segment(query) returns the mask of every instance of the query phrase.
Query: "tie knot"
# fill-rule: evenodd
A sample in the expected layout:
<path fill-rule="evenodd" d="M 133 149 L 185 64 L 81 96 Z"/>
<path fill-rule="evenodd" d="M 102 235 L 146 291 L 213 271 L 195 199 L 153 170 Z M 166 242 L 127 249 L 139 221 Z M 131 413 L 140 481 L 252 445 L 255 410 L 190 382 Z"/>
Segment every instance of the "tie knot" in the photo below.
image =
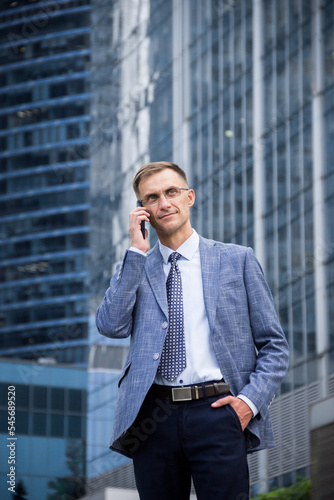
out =
<path fill-rule="evenodd" d="M 171 262 L 172 264 L 176 264 L 175 263 L 181 256 L 182 255 L 177 252 L 172 252 L 174 253 L 171 253 L 168 259 L 168 262 Z"/>

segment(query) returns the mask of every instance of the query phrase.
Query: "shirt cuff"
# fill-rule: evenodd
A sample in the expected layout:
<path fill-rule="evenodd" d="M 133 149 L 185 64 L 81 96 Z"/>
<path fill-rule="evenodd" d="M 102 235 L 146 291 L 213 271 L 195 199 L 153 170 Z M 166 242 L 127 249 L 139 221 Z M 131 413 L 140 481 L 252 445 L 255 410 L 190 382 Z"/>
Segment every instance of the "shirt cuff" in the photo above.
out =
<path fill-rule="evenodd" d="M 253 413 L 253 419 L 259 412 L 259 411 L 255 405 L 250 401 L 248 397 L 247 397 L 242 394 L 241 394 L 237 396 L 237 397 L 242 400 L 249 406 Z"/>
<path fill-rule="evenodd" d="M 140 254 L 146 256 L 146 253 L 139 249 L 135 247 L 131 247 L 130 246 L 129 251 L 132 251 Z"/>

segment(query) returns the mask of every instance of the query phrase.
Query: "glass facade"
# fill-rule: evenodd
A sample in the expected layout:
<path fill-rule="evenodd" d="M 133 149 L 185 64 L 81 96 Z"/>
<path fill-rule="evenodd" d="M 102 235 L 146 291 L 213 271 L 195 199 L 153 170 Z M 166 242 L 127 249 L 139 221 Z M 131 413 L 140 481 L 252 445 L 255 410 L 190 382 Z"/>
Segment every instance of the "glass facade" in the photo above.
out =
<path fill-rule="evenodd" d="M 325 197 L 325 210 L 326 242 L 324 256 L 326 262 L 327 276 L 326 291 L 328 295 L 329 304 L 334 304 L 334 221 L 333 217 L 334 209 L 334 110 L 334 87 L 333 82 L 334 76 L 334 42 L 333 23 L 334 11 L 333 2 L 327 2 L 324 6 L 323 16 L 324 20 L 321 30 L 323 45 L 323 69 L 324 73 L 323 78 L 324 91 L 323 104 L 324 136 L 324 153 Z M 329 346 L 330 358 L 329 367 L 330 373 L 334 373 L 334 307 L 329 307 L 328 327 L 330 336 L 329 341 Z"/>
<path fill-rule="evenodd" d="M 264 3 L 265 46 L 264 51 L 265 64 L 264 87 L 266 96 L 265 107 L 265 159 L 266 181 L 265 240 L 268 249 L 266 263 L 267 278 L 275 296 L 276 303 L 284 329 L 291 347 L 291 361 L 296 370 L 290 370 L 290 376 L 282 387 L 283 391 L 298 387 L 314 380 L 316 376 L 313 361 L 316 355 L 315 324 L 314 276 L 312 258 L 314 245 L 312 195 L 312 125 L 311 103 L 312 99 L 312 25 L 311 6 L 306 1 L 299 7 L 298 2 L 280 3 Z"/>
<path fill-rule="evenodd" d="M 15 468 L 15 488 L 17 495 L 19 482 L 23 483 L 27 498 L 46 500 L 58 491 L 58 498 L 66 494 L 66 498 L 75 498 L 74 491 L 84 493 L 86 435 L 87 397 L 87 370 L 83 367 L 71 367 L 67 365 L 47 365 L 28 360 L 2 360 L 0 365 L 0 474 L 3 486 L 1 490 L 1 498 L 8 500 L 13 499 L 13 493 L 7 489 L 9 485 L 5 486 L 10 470 L 8 443 L 16 443 L 12 455 L 12 464 Z M 8 413 L 8 398 L 14 406 L 10 406 L 11 417 Z M 10 420 L 11 437 L 9 436 L 8 417 Z"/>
<path fill-rule="evenodd" d="M 34 385 L 15 384 L 16 406 L 16 432 L 20 435 L 41 436 L 84 439 L 85 435 L 86 397 L 86 391 L 75 389 L 70 389 L 59 387 L 49 387 Z M 7 434 L 7 419 L 8 415 L 7 400 L 8 387 L 11 383 L 0 383 L 0 393 L 1 397 L 0 412 L 0 433 Z"/>
<path fill-rule="evenodd" d="M 222 2 L 198 2 L 194 0 L 190 2 L 190 68 L 191 88 L 190 121 L 190 178 L 197 197 L 193 222 L 195 227 L 203 236 L 222 241 L 231 241 L 245 245 L 253 246 L 254 242 L 252 181 L 253 177 L 252 120 L 252 6 L 251 2 L 236 2 L 230 8 Z"/>
<path fill-rule="evenodd" d="M 125 456 L 115 453 L 111 453 L 108 447 L 110 436 L 112 426 L 114 422 L 114 414 L 117 397 L 119 373 L 106 368 L 102 370 L 101 368 L 91 366 L 89 373 L 88 409 L 87 418 L 87 455 L 86 468 L 87 482 L 93 481 L 100 477 L 126 464 L 132 463 Z M 102 487 L 106 486 L 109 482 L 105 481 L 105 486 L 102 479 Z"/>
<path fill-rule="evenodd" d="M 63 362 L 83 363 L 87 360 L 89 269 L 89 185 L 90 83 L 90 1 L 59 0 L 35 4 L 31 2 L 3 2 L 0 14 L 0 173 L 0 257 L 0 355 L 35 359 L 41 356 L 52 356 Z"/>

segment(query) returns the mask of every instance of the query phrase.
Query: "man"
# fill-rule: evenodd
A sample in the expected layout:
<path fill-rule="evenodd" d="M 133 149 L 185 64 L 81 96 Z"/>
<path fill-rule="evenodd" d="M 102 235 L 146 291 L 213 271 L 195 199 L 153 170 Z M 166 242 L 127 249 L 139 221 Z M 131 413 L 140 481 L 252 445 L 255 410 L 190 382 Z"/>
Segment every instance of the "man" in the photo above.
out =
<path fill-rule="evenodd" d="M 194 191 L 189 188 L 184 171 L 175 163 L 155 162 L 143 166 L 134 177 L 133 188 L 142 205 L 131 212 L 129 218 L 131 247 L 126 253 L 97 312 L 97 326 L 101 334 L 115 338 L 132 337 L 127 360 L 119 382 L 119 390 L 111 448 L 133 458 L 137 488 L 142 500 L 188 500 L 192 476 L 198 500 L 244 500 L 248 498 L 249 483 L 246 453 L 274 446 L 268 409 L 276 391 L 287 370 L 288 360 L 288 347 L 275 311 L 271 295 L 260 266 L 250 248 L 204 239 L 192 229 L 189 216 L 195 197 Z M 151 251 L 147 235 L 143 238 L 141 222 L 150 222 L 160 239 Z"/>

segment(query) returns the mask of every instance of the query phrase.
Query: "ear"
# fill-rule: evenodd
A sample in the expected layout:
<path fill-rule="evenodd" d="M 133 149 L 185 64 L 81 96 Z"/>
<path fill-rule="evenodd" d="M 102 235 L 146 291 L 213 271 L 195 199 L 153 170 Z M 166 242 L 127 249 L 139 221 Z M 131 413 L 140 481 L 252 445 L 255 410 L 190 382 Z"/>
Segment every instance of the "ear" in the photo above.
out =
<path fill-rule="evenodd" d="M 195 193 L 193 189 L 189 189 L 187 192 L 188 199 L 188 203 L 189 207 L 193 206 L 193 205 L 195 201 Z"/>

